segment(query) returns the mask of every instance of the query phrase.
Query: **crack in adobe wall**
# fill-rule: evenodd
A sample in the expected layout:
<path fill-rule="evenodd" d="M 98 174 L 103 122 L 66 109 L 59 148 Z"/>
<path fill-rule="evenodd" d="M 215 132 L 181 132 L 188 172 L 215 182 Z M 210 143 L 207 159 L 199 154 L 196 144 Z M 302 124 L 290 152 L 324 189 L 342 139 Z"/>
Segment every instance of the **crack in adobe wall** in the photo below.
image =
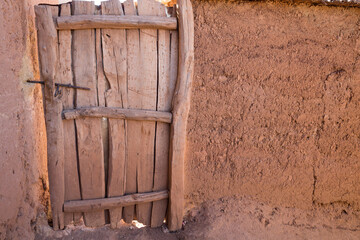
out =
<path fill-rule="evenodd" d="M 315 200 L 316 186 L 317 178 L 315 168 L 315 163 L 312 164 L 314 164 L 313 167 L 313 185 L 312 198 L 312 202 L 314 205 L 316 201 Z"/>
<path fill-rule="evenodd" d="M 324 130 L 325 120 L 326 107 L 326 103 L 324 99 L 325 93 L 327 88 L 326 83 L 327 80 L 329 76 L 333 74 L 335 72 L 332 72 L 327 75 L 323 82 L 323 91 L 321 95 L 321 101 L 323 105 L 323 110 L 321 116 L 321 122 L 319 128 L 316 132 L 315 143 L 318 152 L 320 149 L 320 143 L 319 143 L 321 132 L 325 131 Z M 315 204 L 316 200 L 316 185 L 317 181 L 316 170 L 316 157 L 313 157 L 313 164 L 312 169 L 313 181 L 312 200 L 313 205 Z"/>
<path fill-rule="evenodd" d="M 318 152 L 317 157 L 313 159 L 313 191 L 312 198 L 313 204 L 318 205 L 324 203 L 324 193 L 328 195 L 333 190 L 327 189 L 326 182 L 328 177 L 333 178 L 324 173 L 324 168 L 327 168 L 326 161 L 336 161 L 336 156 L 339 154 L 333 149 L 332 145 L 337 144 L 338 138 L 328 131 L 337 131 L 335 135 L 342 134 L 342 131 L 346 133 L 348 126 L 341 126 L 341 125 L 334 129 L 334 123 L 338 124 L 339 120 L 337 120 L 338 113 L 341 106 L 338 105 L 336 101 L 340 101 L 343 93 L 343 88 L 349 92 L 346 96 L 343 101 L 346 102 L 343 109 L 347 109 L 347 107 L 352 101 L 354 97 L 354 93 L 350 84 L 347 80 L 349 75 L 344 68 L 339 68 L 327 74 L 323 82 L 323 91 L 321 97 L 321 101 L 323 105 L 323 110 L 321 116 L 321 123 L 317 132 L 315 140 L 315 144 Z M 320 177 L 320 187 L 321 189 L 317 195 L 317 184 L 319 180 L 317 173 L 317 169 L 321 172 Z M 337 193 L 347 191 L 339 189 L 340 190 L 335 190 Z M 331 150 L 329 150 L 329 141 L 331 145 Z M 351 71 L 355 71 L 353 65 Z M 345 113 L 345 119 L 347 118 L 346 111 Z"/>

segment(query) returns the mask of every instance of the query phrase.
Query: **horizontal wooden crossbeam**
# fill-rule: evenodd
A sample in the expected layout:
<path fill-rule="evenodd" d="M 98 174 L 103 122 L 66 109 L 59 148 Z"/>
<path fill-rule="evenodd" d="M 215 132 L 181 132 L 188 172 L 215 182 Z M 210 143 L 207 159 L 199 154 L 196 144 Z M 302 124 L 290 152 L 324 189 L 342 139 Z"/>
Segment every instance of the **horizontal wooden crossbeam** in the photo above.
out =
<path fill-rule="evenodd" d="M 91 29 L 96 28 L 129 29 L 137 29 L 141 28 L 154 29 L 162 29 L 173 30 L 177 29 L 177 18 L 173 17 L 142 16 L 130 15 L 126 16 L 126 15 L 121 16 L 115 15 L 75 15 L 73 16 L 64 16 L 55 18 L 55 22 L 57 30 L 66 30 Z"/>
<path fill-rule="evenodd" d="M 169 112 L 165 112 L 146 110 L 131 109 L 127 109 L 111 107 L 87 107 L 89 108 L 84 108 L 65 110 L 62 113 L 63 119 L 69 120 L 78 118 L 83 117 L 92 117 L 99 118 L 103 117 L 108 118 L 126 119 L 130 120 L 147 121 L 155 121 L 159 122 L 172 123 L 172 114 Z"/>
<path fill-rule="evenodd" d="M 144 193 L 140 193 L 136 194 L 126 195 L 119 197 L 115 197 L 98 199 L 84 200 L 66 201 L 64 204 L 64 212 L 86 212 L 105 209 L 110 209 L 120 207 L 129 206 L 156 201 L 168 198 L 168 190 L 163 191 Z"/>

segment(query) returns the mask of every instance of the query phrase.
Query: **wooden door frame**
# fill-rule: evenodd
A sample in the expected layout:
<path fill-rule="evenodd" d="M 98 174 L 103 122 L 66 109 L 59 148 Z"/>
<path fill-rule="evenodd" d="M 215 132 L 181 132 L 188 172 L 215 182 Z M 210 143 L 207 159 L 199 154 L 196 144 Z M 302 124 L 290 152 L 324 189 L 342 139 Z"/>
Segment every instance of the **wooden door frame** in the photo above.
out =
<path fill-rule="evenodd" d="M 170 183 L 169 206 L 167 222 L 170 231 L 181 229 L 183 220 L 184 198 L 184 172 L 186 148 L 187 125 L 191 99 L 191 94 L 194 71 L 194 19 L 192 6 L 190 0 L 178 0 L 178 15 L 179 47 L 178 76 L 173 101 L 173 107 L 172 111 L 173 115 L 173 120 L 171 126 L 170 149 Z"/>
<path fill-rule="evenodd" d="M 58 56 L 57 32 L 60 28 L 49 5 L 43 5 L 35 6 L 36 22 L 38 33 L 38 46 L 41 78 L 45 83 L 45 110 L 46 126 L 48 142 L 54 143 L 48 145 L 48 167 L 51 204 L 54 230 L 64 229 L 64 212 L 75 212 L 102 208 L 106 209 L 113 207 L 145 201 L 153 201 L 169 197 L 167 223 L 170 231 L 180 230 L 182 226 L 184 203 L 184 164 L 186 152 L 186 146 L 187 124 L 190 107 L 191 93 L 194 70 L 194 19 L 192 6 L 190 0 L 179 0 L 176 8 L 179 40 L 178 45 L 179 54 L 178 59 L 178 72 L 172 106 L 172 117 L 170 138 L 169 165 L 169 190 L 143 194 L 135 194 L 118 197 L 92 200 L 64 201 L 64 145 L 62 121 L 62 104 L 56 93 L 55 83 L 57 78 Z M 153 24 L 147 19 L 150 23 L 144 27 L 159 28 L 159 25 Z M 131 26 L 140 28 L 139 24 Z M 174 23 L 166 23 L 167 27 Z M 143 110 L 144 117 L 148 116 Z"/>

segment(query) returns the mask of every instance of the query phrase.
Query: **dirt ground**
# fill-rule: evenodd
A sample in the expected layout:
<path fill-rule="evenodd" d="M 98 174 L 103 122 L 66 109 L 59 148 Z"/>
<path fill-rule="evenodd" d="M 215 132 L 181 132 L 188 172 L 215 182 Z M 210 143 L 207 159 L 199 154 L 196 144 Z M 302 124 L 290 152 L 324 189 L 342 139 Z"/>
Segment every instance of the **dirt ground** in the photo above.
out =
<path fill-rule="evenodd" d="M 326 208 L 307 210 L 306 211 L 293 208 L 276 207 L 261 203 L 249 198 L 229 197 L 213 201 L 206 202 L 199 207 L 191 210 L 186 218 L 183 230 L 173 233 L 169 233 L 165 227 L 152 229 L 147 227 L 141 228 L 137 228 L 132 225 L 124 225 L 121 229 L 113 230 L 106 226 L 102 228 L 96 229 L 87 228 L 83 226 L 72 226 L 63 231 L 55 232 L 49 227 L 43 224 L 38 224 L 36 239 L 40 240 L 51 239 L 86 239 L 90 240 L 105 239 L 133 239 L 137 240 L 194 239 L 222 239 L 226 240 L 243 239 L 327 239 L 360 239 L 360 212 L 354 210 L 348 206 L 333 205 Z"/>

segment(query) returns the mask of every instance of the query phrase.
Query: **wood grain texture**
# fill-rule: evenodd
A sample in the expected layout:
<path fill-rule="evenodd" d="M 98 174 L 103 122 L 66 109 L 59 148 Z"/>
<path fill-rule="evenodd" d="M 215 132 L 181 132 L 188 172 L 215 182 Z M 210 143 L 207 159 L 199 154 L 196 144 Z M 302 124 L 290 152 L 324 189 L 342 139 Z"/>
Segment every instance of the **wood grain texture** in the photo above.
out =
<path fill-rule="evenodd" d="M 81 15 L 83 16 L 60 17 L 56 18 L 57 30 L 68 30 L 91 29 L 95 28 L 110 29 L 137 29 L 141 28 L 154 29 L 165 29 L 172 30 L 177 28 L 177 22 L 176 18 L 161 17 L 149 16 L 105 16 Z"/>
<path fill-rule="evenodd" d="M 81 196 L 77 162 L 75 121 L 71 120 L 69 121 L 63 121 L 64 143 L 64 169 L 65 179 L 64 177 L 65 185 L 65 201 L 72 200 L 80 200 Z M 58 33 L 59 35 L 59 73 L 58 82 L 65 84 L 73 84 L 72 66 L 71 57 L 71 31 L 62 31 Z M 74 89 L 66 88 L 61 88 L 62 94 L 61 98 L 64 109 L 70 109 L 74 108 L 74 96 L 75 92 Z M 75 222 L 79 222 L 82 215 L 81 213 L 73 214 L 75 213 L 66 213 L 64 217 L 65 225 L 67 225 L 74 221 Z M 62 16 L 66 16 L 71 15 L 71 8 L 70 4 L 60 4 L 61 12 L 60 10 Z"/>
<path fill-rule="evenodd" d="M 101 130 L 101 119 L 90 118 L 86 119 L 80 119 L 76 120 L 78 147 L 78 156 L 82 199 L 102 198 L 105 197 L 105 183 L 103 146 Z M 76 98 L 76 107 L 98 106 L 98 101 L 96 83 L 96 67 L 95 30 L 75 30 L 73 33 L 73 64 L 75 84 L 91 88 L 91 91 L 77 91 Z M 74 15 L 88 14 L 90 15 L 95 13 L 95 6 L 93 2 L 72 1 L 72 11 Z M 85 213 L 84 216 L 85 225 L 91 227 L 101 226 L 105 224 L 105 215 L 103 210 L 97 212 Z"/>
<path fill-rule="evenodd" d="M 64 203 L 64 212 L 82 212 L 95 211 L 101 209 L 109 209 L 120 208 L 126 206 L 142 203 L 145 203 L 164 199 L 168 198 L 168 190 L 152 192 L 147 193 L 133 194 L 118 197 L 114 197 L 99 199 L 87 200 L 73 201 L 69 201 Z"/>
<path fill-rule="evenodd" d="M 86 107 L 88 108 L 70 109 L 64 110 L 62 114 L 64 119 L 74 119 L 84 117 L 92 117 L 99 118 L 106 117 L 104 118 L 124 119 L 140 121 L 155 121 L 167 123 L 171 123 L 172 119 L 172 114 L 169 112 L 154 111 L 148 110 L 128 109 L 112 107 Z"/>
<path fill-rule="evenodd" d="M 47 148 L 48 166 L 51 206 L 54 230 L 63 229 L 64 227 L 64 220 L 63 207 L 65 191 L 64 188 L 64 140 L 62 120 L 61 119 L 62 103 L 59 98 L 54 96 L 55 90 L 55 85 L 58 75 L 58 37 L 53 20 L 53 12 L 56 12 L 57 7 L 44 5 L 35 7 L 36 21 L 36 25 L 38 33 L 38 38 L 40 69 L 40 74 L 41 78 L 45 83 L 45 116 L 47 139 Z"/>
<path fill-rule="evenodd" d="M 173 102 L 173 121 L 171 127 L 170 150 L 170 190 L 168 219 L 168 226 L 170 231 L 181 229 L 183 220 L 184 198 L 184 162 L 186 150 L 186 139 L 188 115 L 190 107 L 192 80 L 193 82 L 194 66 L 194 20 L 192 6 L 190 0 L 178 1 L 179 46 L 179 56 L 178 75 Z"/>
<path fill-rule="evenodd" d="M 96 57 L 97 63 L 96 61 L 97 73 L 97 82 L 98 104 L 99 107 L 105 107 L 106 105 L 105 100 L 105 96 L 106 92 L 109 88 L 109 85 L 104 73 L 102 43 L 102 29 L 95 29 L 95 39 Z M 108 118 L 101 118 L 101 127 L 103 147 L 104 162 L 105 180 L 105 186 L 107 185 L 108 173 L 109 145 L 109 133 Z M 108 211 L 105 211 L 105 220 L 106 224 L 110 223 L 109 215 Z M 101 15 L 101 8 L 96 8 L 95 15 Z"/>
<path fill-rule="evenodd" d="M 126 182 L 125 193 L 128 194 L 136 193 L 137 189 L 136 180 L 137 159 L 136 144 L 140 143 L 135 141 L 137 134 L 137 129 L 140 124 L 138 122 L 129 120 L 127 123 L 127 139 L 128 157 L 126 165 Z M 131 90 L 131 86 L 139 82 L 139 73 L 138 69 L 140 60 L 139 57 L 140 53 L 139 38 L 139 30 L 127 30 L 127 61 L 128 71 L 127 75 L 128 81 L 128 100 L 130 100 Z M 131 223 L 134 217 L 135 207 L 134 205 L 130 205 L 123 208 L 123 218 L 126 223 Z M 128 0 L 124 2 L 124 7 L 125 15 L 129 15 L 131 16 L 136 15 L 136 11 L 135 6 L 133 0 Z M 131 107 L 131 101 L 128 101 L 129 107 Z"/>
<path fill-rule="evenodd" d="M 170 62 L 171 58 L 170 53 L 171 49 L 170 48 L 170 31 L 168 30 L 158 29 L 158 68 L 157 111 L 170 111 L 173 94 L 175 86 L 176 80 L 170 77 Z M 165 123 L 157 122 L 156 125 L 155 159 L 153 191 L 164 190 L 168 189 L 169 150 L 170 132 L 170 125 Z M 158 227 L 162 225 L 164 221 L 167 207 L 168 199 L 163 200 L 154 202 L 153 203 L 151 218 L 151 227 Z M 164 6 L 157 8 L 158 12 L 154 13 L 158 16 L 166 16 L 166 10 Z M 173 64 L 177 65 L 177 61 Z"/>
<path fill-rule="evenodd" d="M 129 82 L 129 100 L 131 100 L 134 108 L 156 110 L 157 94 L 157 30 L 149 29 L 140 29 L 140 60 L 138 68 L 141 69 L 142 78 L 131 86 Z M 154 159 L 155 137 L 155 123 L 147 122 L 140 122 L 137 131 L 140 144 L 136 147 L 137 159 L 137 189 L 139 193 L 151 191 L 153 187 L 154 173 Z M 163 6 L 161 3 L 151 0 L 142 0 L 138 2 L 138 12 L 139 16 L 153 16 L 157 14 Z M 136 212 L 137 220 L 145 225 L 150 225 L 151 221 L 152 203 L 136 204 Z"/>
<path fill-rule="evenodd" d="M 98 101 L 98 106 L 103 107 L 105 107 L 105 96 L 106 92 L 109 88 L 109 84 L 105 76 L 104 69 L 103 57 L 102 42 L 102 29 L 95 29 L 96 41 L 96 55 L 97 63 L 96 61 L 97 71 L 97 81 Z M 101 10 L 97 10 L 99 11 L 96 11 L 96 14 L 101 14 Z"/>
<path fill-rule="evenodd" d="M 126 33 L 124 29 L 102 29 L 102 40 L 104 64 L 104 68 L 105 74 L 110 86 L 106 93 L 106 107 L 118 107 L 127 108 L 127 64 L 126 60 L 127 56 L 126 47 Z M 126 152 L 126 121 L 124 120 L 112 118 L 108 119 L 109 125 L 109 165 L 108 174 L 107 197 L 122 196 L 125 192 L 125 167 L 127 155 Z M 120 1 L 116 0 L 110 0 L 101 4 L 103 15 L 123 15 L 123 10 Z M 122 207 L 114 209 L 110 209 L 110 224 L 113 229 L 121 226 L 120 220 L 122 219 Z"/>

